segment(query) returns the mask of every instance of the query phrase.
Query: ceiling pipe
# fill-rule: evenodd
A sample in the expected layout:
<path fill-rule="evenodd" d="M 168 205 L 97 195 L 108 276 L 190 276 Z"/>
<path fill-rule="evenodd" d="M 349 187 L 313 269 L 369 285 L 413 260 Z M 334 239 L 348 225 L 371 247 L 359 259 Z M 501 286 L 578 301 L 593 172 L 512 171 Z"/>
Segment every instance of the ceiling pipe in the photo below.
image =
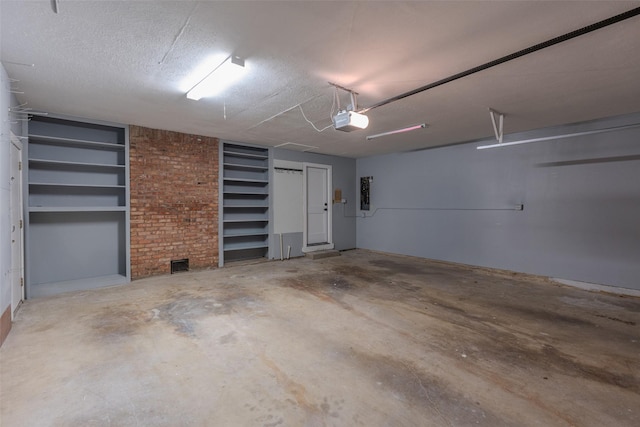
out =
<path fill-rule="evenodd" d="M 358 110 L 359 113 L 365 113 L 371 110 L 448 83 L 521 57 L 543 49 L 572 39 L 631 18 L 640 15 L 640 6 L 623 13 L 595 23 L 521 50 L 467 70 L 426 85 L 384 100 L 365 108 Z"/>

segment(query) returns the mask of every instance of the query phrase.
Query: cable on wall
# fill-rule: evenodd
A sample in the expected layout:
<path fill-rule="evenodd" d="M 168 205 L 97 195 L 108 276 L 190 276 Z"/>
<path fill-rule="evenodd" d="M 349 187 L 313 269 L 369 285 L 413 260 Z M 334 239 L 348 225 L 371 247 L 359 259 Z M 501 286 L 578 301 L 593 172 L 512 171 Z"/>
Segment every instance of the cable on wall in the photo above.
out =
<path fill-rule="evenodd" d="M 513 60 L 546 48 L 592 32 L 634 17 L 640 14 L 640 6 L 628 11 L 559 36 L 483 64 L 426 85 L 390 98 L 384 100 L 365 108 L 358 110 L 358 113 L 365 113 L 371 110 L 448 83 Z"/>
<path fill-rule="evenodd" d="M 361 214 L 351 215 L 347 215 L 343 210 L 343 217 L 348 218 L 368 218 L 372 217 L 380 210 L 396 210 L 419 211 L 524 211 L 524 204 L 520 204 L 512 207 L 494 208 L 470 208 L 448 207 L 383 207 L 375 208 L 371 211 L 361 211 Z"/>
<path fill-rule="evenodd" d="M 398 210 L 421 211 L 524 211 L 524 204 L 520 204 L 512 207 L 496 208 L 469 208 L 447 207 L 386 207 L 374 208 L 373 211 L 362 211 L 362 217 L 367 218 L 372 217 L 380 210 Z"/>

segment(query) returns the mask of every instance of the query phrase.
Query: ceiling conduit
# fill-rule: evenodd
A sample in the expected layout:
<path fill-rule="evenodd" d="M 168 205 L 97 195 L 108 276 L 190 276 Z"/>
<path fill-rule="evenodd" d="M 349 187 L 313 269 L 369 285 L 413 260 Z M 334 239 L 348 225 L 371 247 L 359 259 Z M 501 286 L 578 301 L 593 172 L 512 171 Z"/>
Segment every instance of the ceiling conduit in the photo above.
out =
<path fill-rule="evenodd" d="M 365 108 L 357 110 L 360 113 L 365 113 L 371 110 L 448 83 L 507 62 L 549 47 L 595 31 L 631 18 L 640 15 L 640 6 L 623 13 L 559 36 L 508 55 L 434 82 L 418 88 L 384 100 Z"/>

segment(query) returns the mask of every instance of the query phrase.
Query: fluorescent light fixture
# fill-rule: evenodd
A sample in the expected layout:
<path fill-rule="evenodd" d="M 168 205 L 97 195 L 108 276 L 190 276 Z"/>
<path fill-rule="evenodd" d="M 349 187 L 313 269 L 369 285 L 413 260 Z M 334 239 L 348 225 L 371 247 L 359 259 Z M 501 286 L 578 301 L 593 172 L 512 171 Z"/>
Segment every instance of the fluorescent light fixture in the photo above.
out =
<path fill-rule="evenodd" d="M 391 135 L 408 132 L 411 131 L 427 127 L 427 124 L 423 123 L 421 124 L 420 124 L 403 128 L 386 132 L 381 133 L 372 135 L 366 137 L 366 140 L 370 140 L 381 137 Z"/>
<path fill-rule="evenodd" d="M 198 100 L 204 97 L 210 97 L 220 93 L 223 90 L 239 79 L 245 73 L 245 63 L 243 59 L 237 56 L 232 55 L 226 58 L 226 59 L 198 83 L 187 92 L 187 98 L 194 100 Z"/>
<path fill-rule="evenodd" d="M 483 149 L 498 148 L 529 143 L 545 141 L 559 139 L 596 134 L 619 130 L 627 129 L 631 128 L 640 127 L 640 124 L 634 124 L 630 125 L 625 125 L 616 127 L 606 128 L 588 131 L 544 137 L 537 138 L 517 141 L 500 143 L 488 145 L 481 146 L 475 147 L 479 150 Z"/>

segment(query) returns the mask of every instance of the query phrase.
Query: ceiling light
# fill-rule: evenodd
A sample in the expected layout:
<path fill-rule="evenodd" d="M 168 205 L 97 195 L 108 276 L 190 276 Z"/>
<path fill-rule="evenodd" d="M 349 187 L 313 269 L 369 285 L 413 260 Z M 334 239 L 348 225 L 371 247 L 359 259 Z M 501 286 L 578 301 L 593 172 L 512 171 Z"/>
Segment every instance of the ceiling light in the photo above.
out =
<path fill-rule="evenodd" d="M 227 58 L 203 79 L 187 92 L 187 98 L 194 100 L 198 100 L 204 97 L 210 97 L 216 95 L 236 81 L 245 73 L 245 60 L 237 56 L 232 55 Z"/>
<path fill-rule="evenodd" d="M 408 132 L 411 131 L 427 127 L 427 124 L 423 123 L 421 124 L 420 124 L 403 128 L 386 132 L 381 133 L 372 135 L 366 137 L 366 140 L 371 140 L 380 137 L 391 135 Z"/>

